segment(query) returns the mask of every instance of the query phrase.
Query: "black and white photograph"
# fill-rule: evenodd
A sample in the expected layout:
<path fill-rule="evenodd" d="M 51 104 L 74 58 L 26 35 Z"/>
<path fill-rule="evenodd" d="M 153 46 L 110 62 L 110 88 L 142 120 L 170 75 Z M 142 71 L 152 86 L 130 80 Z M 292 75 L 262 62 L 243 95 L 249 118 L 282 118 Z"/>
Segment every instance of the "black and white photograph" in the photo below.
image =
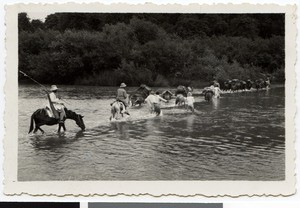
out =
<path fill-rule="evenodd" d="M 286 14 L 282 12 L 209 13 L 201 12 L 90 12 L 35 11 L 17 11 L 17 68 L 14 73 L 17 77 L 17 122 L 17 182 L 128 181 L 192 181 L 213 182 L 221 181 L 268 182 L 284 182 L 287 178 L 287 141 L 293 142 L 294 137 L 287 137 L 286 123 L 287 103 L 287 70 L 294 74 L 293 68 L 287 69 Z"/>

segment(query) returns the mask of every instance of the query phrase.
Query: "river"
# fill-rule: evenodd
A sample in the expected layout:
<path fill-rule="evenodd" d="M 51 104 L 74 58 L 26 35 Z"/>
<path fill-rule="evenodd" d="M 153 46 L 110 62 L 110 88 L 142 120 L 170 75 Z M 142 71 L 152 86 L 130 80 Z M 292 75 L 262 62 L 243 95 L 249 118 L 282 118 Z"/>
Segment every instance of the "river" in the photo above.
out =
<path fill-rule="evenodd" d="M 37 109 L 46 106 L 47 98 L 38 86 L 30 85 L 20 85 L 19 89 L 18 152 L 18 181 L 82 180 L 219 180 L 276 181 L 285 179 L 285 128 L 284 105 L 285 101 L 284 86 L 275 86 L 267 91 L 259 91 L 224 94 L 219 100 L 215 100 L 211 103 L 206 103 L 200 95 L 195 95 L 195 114 L 182 109 L 168 107 L 163 109 L 163 116 L 154 117 L 149 115 L 146 105 L 140 108 L 130 108 L 131 117 L 125 122 L 109 122 L 110 112 L 110 104 L 113 100 L 117 87 L 58 86 L 63 89 L 59 94 L 68 102 L 67 107 L 72 110 L 83 115 L 86 127 L 84 132 L 71 120 L 66 121 L 67 132 L 56 134 L 57 126 L 41 126 L 46 133 L 28 134 L 31 114 Z M 168 106 L 174 105 L 173 99 Z"/>

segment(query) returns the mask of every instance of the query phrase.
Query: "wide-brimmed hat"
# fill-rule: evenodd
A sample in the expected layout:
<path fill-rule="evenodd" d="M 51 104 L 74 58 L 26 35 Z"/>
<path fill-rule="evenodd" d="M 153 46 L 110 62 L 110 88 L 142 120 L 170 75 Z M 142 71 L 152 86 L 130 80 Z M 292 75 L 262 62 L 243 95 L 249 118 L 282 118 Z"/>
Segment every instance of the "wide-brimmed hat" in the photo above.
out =
<path fill-rule="evenodd" d="M 125 83 L 121 83 L 120 87 L 126 87 L 127 85 Z"/>
<path fill-rule="evenodd" d="M 50 91 L 53 91 L 58 90 L 57 86 L 56 85 L 52 85 L 50 89 Z"/>

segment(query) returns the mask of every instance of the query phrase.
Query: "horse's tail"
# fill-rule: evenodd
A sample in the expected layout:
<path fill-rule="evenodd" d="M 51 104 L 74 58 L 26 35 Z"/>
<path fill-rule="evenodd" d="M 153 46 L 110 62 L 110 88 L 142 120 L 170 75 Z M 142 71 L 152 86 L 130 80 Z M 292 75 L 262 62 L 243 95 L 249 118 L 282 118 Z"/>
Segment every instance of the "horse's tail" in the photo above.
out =
<path fill-rule="evenodd" d="M 28 134 L 31 133 L 34 127 L 34 112 L 31 117 L 30 127 L 29 130 Z"/>

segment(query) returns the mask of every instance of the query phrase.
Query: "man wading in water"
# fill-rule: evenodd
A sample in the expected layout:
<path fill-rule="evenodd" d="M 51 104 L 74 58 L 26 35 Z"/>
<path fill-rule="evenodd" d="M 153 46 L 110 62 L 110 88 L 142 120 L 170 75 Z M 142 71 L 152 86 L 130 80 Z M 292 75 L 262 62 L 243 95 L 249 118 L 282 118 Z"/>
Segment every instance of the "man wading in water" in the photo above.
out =
<path fill-rule="evenodd" d="M 165 103 L 169 102 L 158 95 L 161 93 L 157 92 L 156 91 L 156 95 L 152 89 L 150 93 L 150 94 L 145 100 L 148 104 L 148 106 L 151 114 L 152 113 L 160 114 L 160 101 L 167 102 Z"/>
<path fill-rule="evenodd" d="M 52 113 L 56 119 L 59 119 L 59 123 L 64 123 L 64 119 L 66 115 L 64 108 L 65 108 L 64 104 L 57 95 L 57 91 L 58 89 L 56 85 L 52 85 L 50 91 L 52 92 L 48 95 L 49 101 L 49 105 L 48 103 L 47 108 L 51 110 L 52 112 Z M 55 111 L 54 113 L 55 109 L 58 113 L 58 116 L 56 112 Z M 55 108 L 53 109 L 52 107 L 53 107 Z M 52 106 L 50 105 L 54 105 Z"/>

